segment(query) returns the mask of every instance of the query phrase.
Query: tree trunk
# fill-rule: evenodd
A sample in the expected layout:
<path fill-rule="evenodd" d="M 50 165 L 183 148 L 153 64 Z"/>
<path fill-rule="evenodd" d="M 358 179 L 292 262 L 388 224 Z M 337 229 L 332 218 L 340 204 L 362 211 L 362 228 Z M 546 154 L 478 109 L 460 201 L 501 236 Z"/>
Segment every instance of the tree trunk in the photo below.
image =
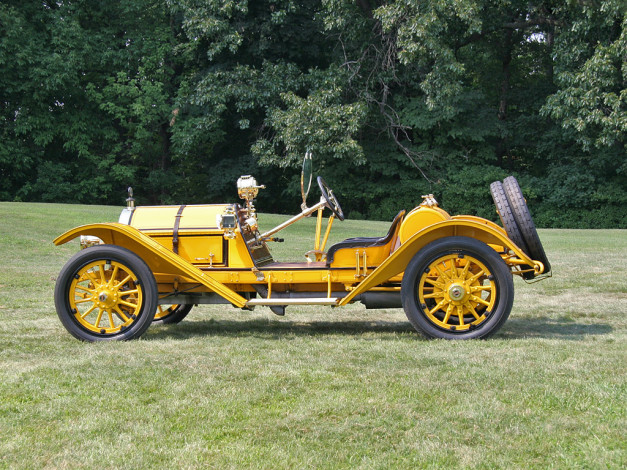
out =
<path fill-rule="evenodd" d="M 512 58 L 512 39 L 513 31 L 507 28 L 504 32 L 504 48 L 502 60 L 502 77 L 500 91 L 498 115 L 498 119 L 505 122 L 508 116 L 508 94 L 510 86 L 510 76 L 511 78 L 510 66 Z M 497 146 L 497 157 L 499 165 L 503 167 L 503 160 L 506 159 L 506 166 L 510 171 L 512 168 L 512 164 L 507 137 L 503 137 Z"/>
<path fill-rule="evenodd" d="M 161 154 L 160 168 L 164 173 L 169 168 L 170 164 L 170 136 L 168 132 L 169 123 L 167 122 L 161 124 L 159 131 L 161 140 L 162 151 Z M 166 198 L 169 193 L 168 188 L 163 185 L 160 192 L 160 203 L 163 204 Z"/>

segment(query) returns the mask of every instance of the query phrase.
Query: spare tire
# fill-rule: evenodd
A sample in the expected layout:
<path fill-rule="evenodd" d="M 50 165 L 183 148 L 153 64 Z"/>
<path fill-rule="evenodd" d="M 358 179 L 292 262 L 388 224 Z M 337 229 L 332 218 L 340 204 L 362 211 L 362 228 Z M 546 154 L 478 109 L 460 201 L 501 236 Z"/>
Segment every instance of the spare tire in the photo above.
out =
<path fill-rule="evenodd" d="M 543 273 L 550 273 L 551 267 L 538 234 L 534 223 L 520 187 L 515 177 L 509 175 L 503 182 L 503 188 L 508 201 L 517 224 L 523 237 L 528 250 L 526 253 L 533 259 L 542 262 L 545 268 Z"/>
<path fill-rule="evenodd" d="M 526 253 L 528 253 L 528 249 L 518 225 L 515 219 L 505 193 L 503 185 L 500 181 L 495 181 L 490 186 L 490 191 L 503 226 L 509 238 Z"/>

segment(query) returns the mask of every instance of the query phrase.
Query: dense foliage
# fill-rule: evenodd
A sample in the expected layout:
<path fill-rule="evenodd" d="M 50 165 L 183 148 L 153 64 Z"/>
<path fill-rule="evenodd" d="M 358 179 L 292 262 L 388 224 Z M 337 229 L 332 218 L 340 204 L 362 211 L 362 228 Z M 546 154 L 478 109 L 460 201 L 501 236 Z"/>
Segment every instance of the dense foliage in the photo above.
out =
<path fill-rule="evenodd" d="M 448 211 L 496 217 L 487 186 L 509 174 L 518 175 L 539 226 L 559 227 L 627 227 L 627 160 L 624 149 L 627 126 L 627 23 L 623 0 L 492 0 L 136 0 L 93 2 L 86 0 L 4 1 L 0 5 L 0 200 L 123 203 L 127 185 L 132 185 L 141 203 L 218 202 L 235 200 L 235 181 L 239 175 L 251 173 L 268 186 L 258 202 L 262 210 L 293 212 L 298 209 L 298 165 L 307 148 L 314 153 L 316 169 L 341 196 L 349 218 L 390 219 L 399 209 L 413 207 L 424 193 L 434 193 Z"/>

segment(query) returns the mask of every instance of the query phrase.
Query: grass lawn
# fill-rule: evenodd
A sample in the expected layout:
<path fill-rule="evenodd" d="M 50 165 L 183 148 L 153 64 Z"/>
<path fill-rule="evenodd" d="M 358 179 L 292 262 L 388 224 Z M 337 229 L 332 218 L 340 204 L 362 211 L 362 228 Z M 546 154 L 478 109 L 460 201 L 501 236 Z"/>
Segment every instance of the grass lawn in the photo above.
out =
<path fill-rule="evenodd" d="M 248 313 L 224 306 L 199 306 L 179 325 L 152 326 L 139 341 L 89 344 L 74 339 L 62 326 L 55 313 L 53 297 L 54 280 L 64 263 L 78 249 L 77 242 L 54 248 L 52 239 L 66 230 L 84 223 L 118 220 L 119 207 L 0 203 L 0 456 L 0 468 L 402 468 L 624 468 L 627 464 L 626 375 L 627 361 L 627 230 L 540 230 L 555 277 L 529 286 L 516 279 L 516 298 L 511 317 L 498 334 L 488 341 L 449 342 L 424 340 L 412 330 L 402 310 L 366 310 L 359 304 L 343 308 L 289 307 L 285 317 L 277 317 L 264 307 Z M 284 232 L 288 242 L 273 246 L 276 260 L 299 260 L 313 245 L 313 220 L 309 218 Z M 334 241 L 352 236 L 384 234 L 390 222 L 347 221 L 334 224 Z M 263 229 L 286 219 L 282 216 L 260 215 Z"/>

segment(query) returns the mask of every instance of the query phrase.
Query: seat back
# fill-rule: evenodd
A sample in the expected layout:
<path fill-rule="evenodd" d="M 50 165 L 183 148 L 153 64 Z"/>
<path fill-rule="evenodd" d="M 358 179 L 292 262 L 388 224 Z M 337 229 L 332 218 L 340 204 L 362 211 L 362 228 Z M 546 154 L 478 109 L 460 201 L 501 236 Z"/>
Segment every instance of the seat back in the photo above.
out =
<path fill-rule="evenodd" d="M 391 242 L 390 254 L 395 249 L 401 224 L 406 212 L 405 210 L 401 210 L 394 219 L 385 237 L 361 237 L 349 238 L 335 244 L 328 249 L 326 259 L 327 257 L 327 265 L 331 264 L 334 258 L 334 255 L 338 250 L 348 248 L 362 248 L 380 246 L 386 245 Z"/>
<path fill-rule="evenodd" d="M 391 235 L 392 241 L 391 245 L 390 254 L 400 247 L 400 240 L 399 233 L 402 222 L 406 213 L 406 210 L 401 210 L 397 215 L 394 220 L 390 229 Z"/>

